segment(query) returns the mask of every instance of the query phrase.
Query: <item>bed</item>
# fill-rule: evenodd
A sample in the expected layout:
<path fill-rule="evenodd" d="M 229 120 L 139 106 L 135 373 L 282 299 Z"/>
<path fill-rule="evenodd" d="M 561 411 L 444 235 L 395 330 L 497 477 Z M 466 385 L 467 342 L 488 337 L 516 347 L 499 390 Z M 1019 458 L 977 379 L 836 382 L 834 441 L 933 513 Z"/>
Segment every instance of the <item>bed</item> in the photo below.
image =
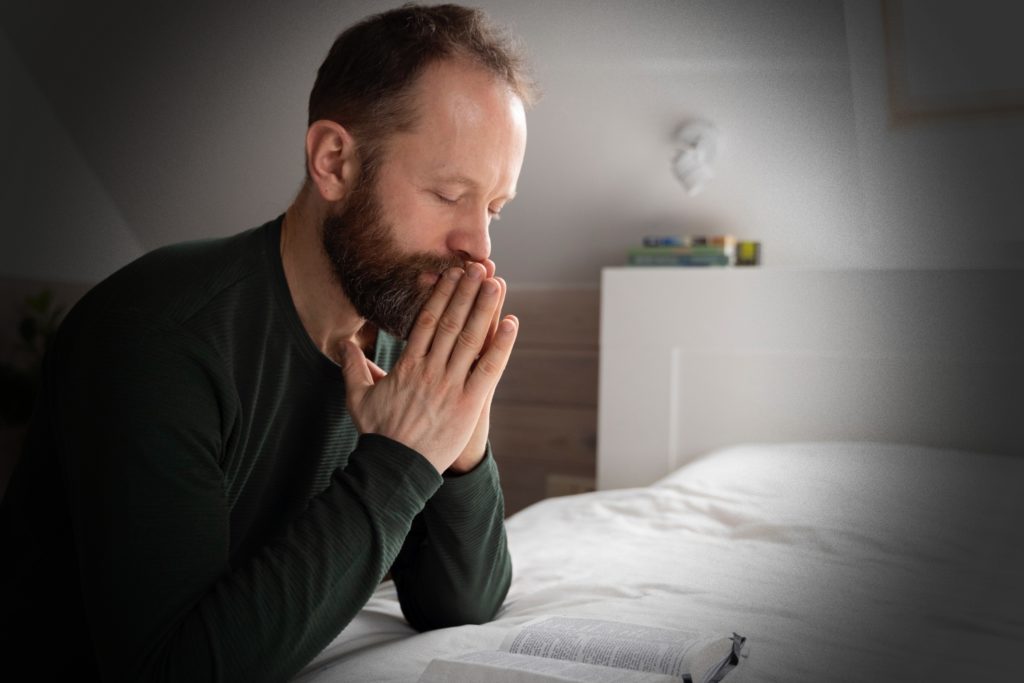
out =
<path fill-rule="evenodd" d="M 402 620 L 393 584 L 385 581 L 355 620 L 295 680 L 307 683 L 333 681 L 416 681 L 434 658 L 495 649 L 512 629 L 543 616 L 590 617 L 718 635 L 741 633 L 747 640 L 739 663 L 725 681 L 921 681 L 1018 680 L 1024 643 L 1024 454 L 1020 423 L 1022 351 L 1019 323 L 1005 313 L 1023 302 L 1020 271 L 785 271 L 692 273 L 626 269 L 606 272 L 603 286 L 598 491 L 540 501 L 506 520 L 515 576 L 506 603 L 492 622 L 416 634 Z M 936 325 L 951 325 L 952 340 L 933 339 Z M 701 322 L 688 315 L 695 300 L 707 314 Z"/>

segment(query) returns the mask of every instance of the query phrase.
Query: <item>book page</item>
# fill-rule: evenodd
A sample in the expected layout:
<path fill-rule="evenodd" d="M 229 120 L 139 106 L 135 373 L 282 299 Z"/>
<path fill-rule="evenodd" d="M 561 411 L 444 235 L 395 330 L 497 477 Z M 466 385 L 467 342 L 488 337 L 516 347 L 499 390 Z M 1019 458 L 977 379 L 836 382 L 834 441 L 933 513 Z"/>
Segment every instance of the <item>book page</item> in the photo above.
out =
<path fill-rule="evenodd" d="M 509 634 L 502 644 L 501 649 L 511 653 L 641 671 L 654 672 L 680 677 L 691 673 L 698 674 L 698 680 L 703 678 L 704 671 L 690 672 L 691 663 L 687 656 L 693 648 L 714 642 L 684 631 L 593 619 L 561 617 L 546 617 L 524 625 Z M 719 658 L 732 651 L 730 647 L 721 651 Z"/>
<path fill-rule="evenodd" d="M 680 678 L 664 674 L 624 670 L 611 667 L 497 651 L 480 651 L 450 659 L 440 658 L 433 660 L 418 680 L 418 683 L 478 683 L 484 681 L 493 683 L 682 683 Z"/>
<path fill-rule="evenodd" d="M 595 619 L 553 616 L 536 619 L 512 630 L 506 637 L 497 651 L 479 651 L 459 656 L 432 660 L 418 683 L 467 683 L 485 680 L 489 683 L 553 683 L 618 681 L 631 683 L 680 682 L 716 683 L 738 664 L 746 639 L 734 633 L 731 637 L 710 638 L 686 631 Z"/>

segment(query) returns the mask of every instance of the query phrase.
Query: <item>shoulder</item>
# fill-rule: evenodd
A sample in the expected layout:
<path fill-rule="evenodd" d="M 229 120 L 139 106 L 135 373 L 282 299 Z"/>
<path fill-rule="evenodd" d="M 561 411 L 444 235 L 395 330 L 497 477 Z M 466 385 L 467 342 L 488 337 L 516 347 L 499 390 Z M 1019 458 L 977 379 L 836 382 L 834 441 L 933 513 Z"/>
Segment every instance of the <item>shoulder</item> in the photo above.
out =
<path fill-rule="evenodd" d="M 271 277 L 266 251 L 269 242 L 267 232 L 276 227 L 273 222 L 228 237 L 205 239 L 168 245 L 151 251 L 125 266 L 92 288 L 70 311 L 65 321 L 69 331 L 77 328 L 135 323 L 153 330 L 174 330 L 234 287 L 254 277 L 267 279 Z"/>
<path fill-rule="evenodd" d="M 50 354 L 55 371 L 63 373 L 101 372 L 127 377 L 138 375 L 152 365 L 184 373 L 183 367 L 205 374 L 218 383 L 226 383 L 221 339 L 236 340 L 238 344 L 251 343 L 256 332 L 239 329 L 242 301 L 251 310 L 265 310 L 272 295 L 273 272 L 266 252 L 271 241 L 267 231 L 275 227 L 273 222 L 228 237 L 180 243 L 156 249 L 127 265 L 91 289 L 69 312 L 61 324 Z"/>

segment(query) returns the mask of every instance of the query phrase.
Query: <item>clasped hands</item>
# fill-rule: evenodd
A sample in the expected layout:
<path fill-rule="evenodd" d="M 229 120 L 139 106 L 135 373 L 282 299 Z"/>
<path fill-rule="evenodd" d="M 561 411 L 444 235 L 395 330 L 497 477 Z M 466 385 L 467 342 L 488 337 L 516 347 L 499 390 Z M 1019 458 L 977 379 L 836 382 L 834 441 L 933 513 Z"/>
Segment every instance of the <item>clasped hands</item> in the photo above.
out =
<path fill-rule="evenodd" d="M 466 268 L 452 268 L 442 275 L 416 320 L 404 351 L 389 374 L 365 357 L 355 342 L 345 341 L 342 369 L 346 385 L 348 411 L 360 433 L 376 433 L 396 440 L 424 455 L 440 474 L 447 470 L 457 473 L 469 471 L 483 459 L 488 436 L 490 408 L 495 388 L 503 373 L 516 338 L 519 322 L 514 316 L 500 316 L 507 289 L 503 279 L 493 277 L 495 265 L 489 259 L 481 263 L 469 263 Z"/>

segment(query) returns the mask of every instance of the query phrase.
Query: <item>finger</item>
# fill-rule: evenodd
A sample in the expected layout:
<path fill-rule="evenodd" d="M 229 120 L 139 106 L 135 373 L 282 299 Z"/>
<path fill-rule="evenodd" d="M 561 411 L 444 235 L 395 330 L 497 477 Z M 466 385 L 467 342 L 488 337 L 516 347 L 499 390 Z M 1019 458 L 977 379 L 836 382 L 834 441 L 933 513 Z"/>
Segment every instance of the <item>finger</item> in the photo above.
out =
<path fill-rule="evenodd" d="M 486 278 L 493 278 L 496 271 L 496 265 L 490 258 L 486 258 L 479 263 L 485 267 L 486 271 Z"/>
<path fill-rule="evenodd" d="M 500 296 L 501 284 L 492 278 L 483 282 L 476 300 L 462 330 L 457 337 L 449 361 L 449 367 L 456 377 L 466 378 L 472 365 L 485 350 L 487 340 Z"/>
<path fill-rule="evenodd" d="M 478 305 L 477 301 L 485 270 L 479 263 L 469 263 L 466 268 L 466 273 L 448 303 L 436 326 L 436 331 L 430 346 L 430 359 L 440 367 L 447 366 L 452 350 L 464 329 L 471 312 Z M 477 331 L 475 342 L 482 345 L 484 332 Z M 488 309 L 487 314 L 489 319 L 492 310 Z M 493 306 L 494 300 L 492 296 L 489 303 Z"/>
<path fill-rule="evenodd" d="M 489 420 L 491 408 L 496 390 L 496 384 L 490 391 L 485 399 L 479 420 Z"/>
<path fill-rule="evenodd" d="M 493 342 L 490 347 L 480 358 L 476 364 L 466 384 L 466 391 L 473 395 L 478 395 L 484 398 L 494 390 L 506 366 L 519 329 L 519 321 L 515 316 L 509 315 L 504 318 L 499 325 Z"/>
<path fill-rule="evenodd" d="M 450 268 L 434 287 L 434 291 L 418 315 L 409 337 L 405 352 L 415 357 L 424 357 L 429 351 L 442 315 L 446 309 L 451 298 L 464 274 L 463 268 Z"/>
<path fill-rule="evenodd" d="M 493 339 L 502 316 L 502 312 L 507 292 L 507 284 L 501 277 L 493 279 L 500 284 L 499 300 L 492 319 L 483 347 L 483 351 L 486 351 Z"/>

